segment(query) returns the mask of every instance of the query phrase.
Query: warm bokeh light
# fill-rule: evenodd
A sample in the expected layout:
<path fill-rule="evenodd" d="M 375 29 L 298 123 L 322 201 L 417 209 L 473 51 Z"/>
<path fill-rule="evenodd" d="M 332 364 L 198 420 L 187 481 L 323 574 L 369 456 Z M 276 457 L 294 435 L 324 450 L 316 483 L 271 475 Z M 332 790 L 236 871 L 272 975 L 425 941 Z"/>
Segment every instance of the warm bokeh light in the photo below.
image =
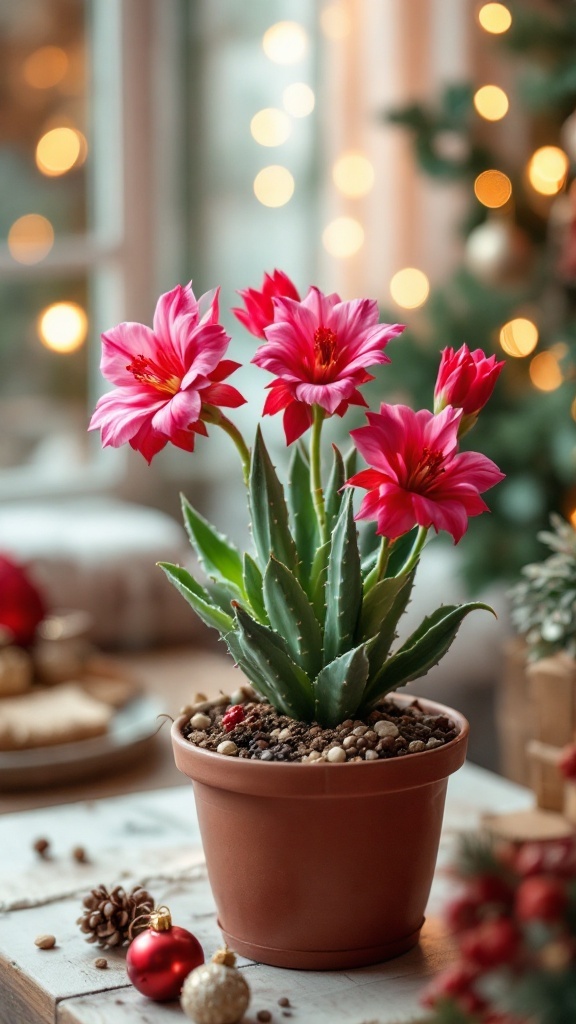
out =
<path fill-rule="evenodd" d="M 261 145 L 271 147 L 283 144 L 290 135 L 292 128 L 291 122 L 287 114 L 276 108 L 263 108 L 251 119 L 250 130 L 253 138 Z"/>
<path fill-rule="evenodd" d="M 576 422 L 576 398 L 572 401 L 571 408 L 571 413 L 572 417 Z"/>
<path fill-rule="evenodd" d="M 69 58 L 66 52 L 60 47 L 48 45 L 39 48 L 29 55 L 22 66 L 22 74 L 26 83 L 35 89 L 47 89 L 59 84 L 65 76 L 69 67 Z"/>
<path fill-rule="evenodd" d="M 499 336 L 500 344 L 505 353 L 516 358 L 522 358 L 533 352 L 538 342 L 539 334 L 537 326 L 530 320 L 526 318 L 515 318 L 502 326 Z"/>
<path fill-rule="evenodd" d="M 40 171 L 47 176 L 59 176 L 84 162 L 87 152 L 87 145 L 85 137 L 76 129 L 64 125 L 50 130 L 41 137 L 36 148 L 36 163 Z"/>
<path fill-rule="evenodd" d="M 357 253 L 363 245 L 365 236 L 364 230 L 360 222 L 352 217 L 343 216 L 334 219 L 325 228 L 322 235 L 322 243 L 327 252 L 335 258 L 347 258 Z"/>
<path fill-rule="evenodd" d="M 529 372 L 532 383 L 537 389 L 547 392 L 555 390 L 563 383 L 563 375 L 557 359 L 552 351 L 544 351 L 535 356 L 532 360 L 529 367 Z"/>
<path fill-rule="evenodd" d="M 320 12 L 320 22 L 321 30 L 327 38 L 333 41 L 340 41 L 346 38 L 349 34 L 351 30 L 351 20 L 349 10 L 341 0 L 335 0 L 335 2 L 326 5 Z"/>
<path fill-rule="evenodd" d="M 16 220 L 10 227 L 7 240 L 10 253 L 13 259 L 21 264 L 32 265 L 40 262 L 50 251 L 54 242 L 54 230 L 49 220 L 39 214 L 27 214 Z"/>
<path fill-rule="evenodd" d="M 474 106 L 479 115 L 485 119 L 491 121 L 497 121 L 503 118 L 509 110 L 509 102 L 506 93 L 499 86 L 493 85 L 485 85 L 478 89 L 474 95 Z"/>
<path fill-rule="evenodd" d="M 271 165 L 264 168 L 255 176 L 253 187 L 255 196 L 262 205 L 270 207 L 280 207 L 288 203 L 294 192 L 294 178 L 287 168 L 280 165 Z"/>
<path fill-rule="evenodd" d="M 393 299 L 400 307 L 407 309 L 414 309 L 423 305 L 428 297 L 430 288 L 427 276 L 420 269 L 409 267 L 397 272 L 390 281 L 390 292 Z"/>
<path fill-rule="evenodd" d="M 557 146 L 544 146 L 535 151 L 528 164 L 528 177 L 533 188 L 542 195 L 553 195 L 560 191 L 564 184 L 569 166 L 569 161 L 565 152 Z"/>
<path fill-rule="evenodd" d="M 570 522 L 572 526 L 576 529 L 576 509 L 570 513 L 568 517 Z"/>
<path fill-rule="evenodd" d="M 47 348 L 55 352 L 66 354 L 74 351 L 81 347 L 86 338 L 88 325 L 86 313 L 82 307 L 73 302 L 59 302 L 49 306 L 41 313 L 38 322 L 38 331 L 41 342 Z"/>
<path fill-rule="evenodd" d="M 478 13 L 478 20 L 482 28 L 486 31 L 493 34 L 501 34 L 507 31 L 510 27 L 512 23 L 512 15 L 506 6 L 500 3 L 494 2 L 483 4 Z"/>
<path fill-rule="evenodd" d="M 314 110 L 315 104 L 315 94 L 311 87 L 305 83 L 297 82 L 286 87 L 283 92 L 283 103 L 284 107 L 289 114 L 294 117 L 299 118 L 307 116 Z"/>
<path fill-rule="evenodd" d="M 375 174 L 373 166 L 369 159 L 362 153 L 357 151 L 349 151 L 342 154 L 334 164 L 332 174 L 335 185 L 342 194 L 348 197 L 357 198 L 368 194 L 373 187 Z"/>
<path fill-rule="evenodd" d="M 477 198 L 484 206 L 491 208 L 498 208 L 504 205 L 509 199 L 512 193 L 512 187 L 510 179 L 502 172 L 494 169 L 490 169 L 481 173 L 476 179 L 474 183 L 474 191 Z"/>
<path fill-rule="evenodd" d="M 268 28 L 264 34 L 262 44 L 266 56 L 275 63 L 286 65 L 294 64 L 302 60 L 308 48 L 308 37 L 303 26 L 296 22 L 290 21 L 281 21 Z"/>

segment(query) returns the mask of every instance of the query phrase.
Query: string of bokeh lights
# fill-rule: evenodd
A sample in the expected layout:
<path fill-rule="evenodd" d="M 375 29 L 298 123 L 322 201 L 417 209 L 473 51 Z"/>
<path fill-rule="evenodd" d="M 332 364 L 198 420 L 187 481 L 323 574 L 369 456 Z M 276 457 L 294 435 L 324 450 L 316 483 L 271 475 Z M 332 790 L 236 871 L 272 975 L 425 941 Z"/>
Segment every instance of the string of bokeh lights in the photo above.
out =
<path fill-rule="evenodd" d="M 34 159 L 37 171 L 45 177 L 54 178 L 61 177 L 82 166 L 88 155 L 88 145 L 85 136 L 72 122 L 62 117 L 46 126 L 35 144 Z M 78 54 L 70 53 L 57 45 L 39 46 L 24 59 L 21 69 L 21 87 L 33 91 L 56 90 L 66 96 L 73 81 L 84 73 L 78 65 Z M 46 306 L 38 315 L 36 325 L 38 338 L 45 347 L 56 353 L 69 354 L 80 348 L 85 342 L 88 331 L 88 317 L 85 309 L 76 302 L 60 301 Z M 38 213 L 30 212 L 16 219 L 9 228 L 7 242 L 9 253 L 16 263 L 32 266 L 43 261 L 53 248 L 55 237 L 54 227 L 48 218 Z"/>
<path fill-rule="evenodd" d="M 547 392 L 560 386 L 563 378 L 560 362 L 566 348 L 560 344 L 536 354 L 539 337 L 537 324 L 525 315 L 519 315 L 501 326 L 497 340 L 506 354 L 514 358 L 531 358 L 529 369 L 532 385 Z M 254 142 L 268 150 L 283 146 L 293 133 L 294 121 L 309 116 L 315 108 L 316 96 L 308 83 L 296 79 L 282 90 L 282 107 L 267 107 L 253 113 L 249 129 Z M 87 139 L 75 125 L 62 120 L 46 127 L 35 147 L 35 161 L 38 172 L 47 177 L 60 177 L 84 165 L 88 154 Z M 86 311 L 75 302 L 57 302 L 43 310 L 37 319 L 38 335 L 42 343 L 51 350 L 63 353 L 73 352 L 85 342 L 88 326 Z M 8 249 L 14 261 L 31 266 L 44 260 L 54 245 L 55 231 L 47 217 L 31 212 L 15 220 L 8 233 Z M 537 149 L 528 160 L 522 186 L 542 197 L 554 197 L 565 188 L 569 170 L 569 157 L 560 147 L 547 145 Z M 330 171 L 335 190 L 348 201 L 359 201 L 370 194 L 375 182 L 375 168 L 367 155 L 356 148 L 339 153 Z M 22 64 L 22 84 L 33 91 L 62 88 L 70 71 L 70 56 L 59 46 L 42 46 L 31 53 Z M 279 65 L 297 67 L 306 57 L 310 44 L 306 29 L 296 21 L 281 21 L 270 26 L 263 35 L 262 46 L 267 59 Z M 337 216 L 324 225 L 321 236 L 323 248 L 335 259 L 347 259 L 357 254 L 365 243 L 365 229 L 360 216 Z M 279 208 L 290 202 L 297 186 L 291 170 L 278 161 L 264 165 L 255 176 L 252 187 L 257 200 L 266 207 Z M 415 310 L 425 305 L 431 288 L 426 273 L 416 266 L 397 269 L 389 283 L 390 298 L 401 309 Z M 489 210 L 499 210 L 502 217 L 512 217 L 513 189 L 509 176 L 496 167 L 482 172 L 473 183 L 476 199 Z M 501 87 L 490 82 L 477 88 L 473 98 L 477 116 L 491 122 L 501 121 L 510 111 L 510 99 Z M 331 43 L 344 41 L 352 30 L 349 7 L 343 0 L 333 0 L 320 11 L 320 29 Z M 513 17 L 503 2 L 482 3 L 477 13 L 478 24 L 486 33 L 501 34 L 509 30 Z"/>

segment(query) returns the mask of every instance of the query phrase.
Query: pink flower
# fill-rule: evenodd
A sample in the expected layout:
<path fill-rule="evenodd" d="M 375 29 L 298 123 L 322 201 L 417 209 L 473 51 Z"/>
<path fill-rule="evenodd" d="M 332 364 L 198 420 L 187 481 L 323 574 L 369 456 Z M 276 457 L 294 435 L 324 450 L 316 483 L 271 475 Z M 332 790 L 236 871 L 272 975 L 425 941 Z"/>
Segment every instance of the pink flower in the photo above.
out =
<path fill-rule="evenodd" d="M 461 422 L 460 431 L 461 435 L 474 424 L 479 413 L 490 397 L 500 373 L 505 364 L 504 361 L 497 362 L 495 354 L 489 357 L 480 349 L 470 352 L 465 343 L 458 351 L 448 348 L 443 350 L 434 393 L 434 411 L 439 412 L 449 405 L 463 410 L 464 415 Z"/>
<path fill-rule="evenodd" d="M 232 311 L 240 322 L 256 337 L 265 338 L 264 329 L 274 321 L 274 298 L 281 297 L 288 297 L 298 301 L 300 297 L 296 287 L 288 276 L 283 272 L 275 269 L 271 275 L 265 273 L 261 290 L 249 288 L 238 292 L 247 309 L 235 308 Z"/>
<path fill-rule="evenodd" d="M 179 285 L 158 299 L 152 329 L 139 323 L 123 323 L 102 335 L 103 346 L 101 370 L 105 378 L 118 387 L 99 400 L 88 429 L 100 428 L 103 446 L 118 447 L 127 442 L 136 450 L 140 451 L 149 462 L 169 442 L 187 451 L 193 451 L 196 433 L 207 434 L 202 417 L 204 405 L 237 407 L 246 401 L 235 388 L 222 382 L 241 364 L 222 358 L 231 340 L 218 321 L 218 289 L 197 301 L 190 284 L 184 287 Z M 200 302 L 208 308 L 200 315 Z"/>
<path fill-rule="evenodd" d="M 458 430 L 463 411 L 448 407 L 436 415 L 426 410 L 415 412 L 407 406 L 382 404 L 379 413 L 367 413 L 369 425 L 350 431 L 355 445 L 371 468 L 359 472 L 347 481 L 347 485 L 368 489 L 356 518 L 377 520 L 377 533 L 393 540 L 407 533 L 416 525 L 427 528 L 431 526 L 437 531 L 447 530 L 457 543 L 466 531 L 469 518 L 488 510 L 479 494 L 505 478 L 493 462 L 481 454 L 473 452 L 458 452 Z"/>
<path fill-rule="evenodd" d="M 5 628 L 15 644 L 28 647 L 33 641 L 36 628 L 45 616 L 46 610 L 44 599 L 25 569 L 6 556 L 0 554 L 0 628 Z"/>
<path fill-rule="evenodd" d="M 266 342 L 257 351 L 252 361 L 259 366 L 272 372 L 277 377 L 267 386 L 271 389 L 262 412 L 271 415 L 284 410 L 284 427 L 287 445 L 300 437 L 311 424 L 313 416 L 312 406 L 318 405 L 329 415 L 343 416 L 350 404 L 367 405 L 357 388 L 373 378 L 366 370 L 367 366 L 390 362 L 383 350 L 389 340 L 402 332 L 403 325 L 378 324 L 378 308 L 375 300 L 363 299 L 343 302 L 337 294 L 325 295 L 313 286 L 304 300 L 299 302 L 287 297 L 275 299 L 274 323 L 265 329 Z"/>

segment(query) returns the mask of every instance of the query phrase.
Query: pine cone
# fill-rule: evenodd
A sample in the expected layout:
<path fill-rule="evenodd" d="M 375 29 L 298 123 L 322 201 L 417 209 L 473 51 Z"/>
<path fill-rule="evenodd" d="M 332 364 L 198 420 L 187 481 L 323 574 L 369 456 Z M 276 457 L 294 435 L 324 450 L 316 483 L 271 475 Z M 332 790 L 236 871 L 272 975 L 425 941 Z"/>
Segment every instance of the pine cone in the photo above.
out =
<path fill-rule="evenodd" d="M 101 885 L 93 889 L 83 900 L 84 912 L 77 920 L 82 932 L 86 933 L 86 941 L 92 943 L 96 942 L 101 948 L 119 947 L 128 944 L 134 936 L 147 927 L 146 916 L 134 923 L 139 916 L 149 914 L 154 908 L 154 900 L 150 893 L 141 886 L 136 886 L 129 894 L 119 885 L 108 891 L 106 887 Z"/>

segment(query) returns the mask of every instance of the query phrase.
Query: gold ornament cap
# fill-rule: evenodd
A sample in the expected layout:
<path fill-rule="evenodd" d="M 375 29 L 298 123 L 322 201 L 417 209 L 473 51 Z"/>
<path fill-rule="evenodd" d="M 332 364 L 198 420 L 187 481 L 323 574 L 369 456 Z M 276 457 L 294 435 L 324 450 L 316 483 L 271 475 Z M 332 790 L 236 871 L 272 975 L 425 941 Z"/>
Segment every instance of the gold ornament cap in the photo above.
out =
<path fill-rule="evenodd" d="M 236 957 L 233 951 L 226 947 L 217 950 L 213 955 L 211 959 L 213 963 L 220 964 L 229 967 L 234 967 L 236 962 Z"/>
<path fill-rule="evenodd" d="M 170 930 L 172 926 L 172 922 L 171 913 L 168 907 L 162 906 L 155 909 L 150 915 L 149 925 L 150 929 L 160 932 Z"/>

